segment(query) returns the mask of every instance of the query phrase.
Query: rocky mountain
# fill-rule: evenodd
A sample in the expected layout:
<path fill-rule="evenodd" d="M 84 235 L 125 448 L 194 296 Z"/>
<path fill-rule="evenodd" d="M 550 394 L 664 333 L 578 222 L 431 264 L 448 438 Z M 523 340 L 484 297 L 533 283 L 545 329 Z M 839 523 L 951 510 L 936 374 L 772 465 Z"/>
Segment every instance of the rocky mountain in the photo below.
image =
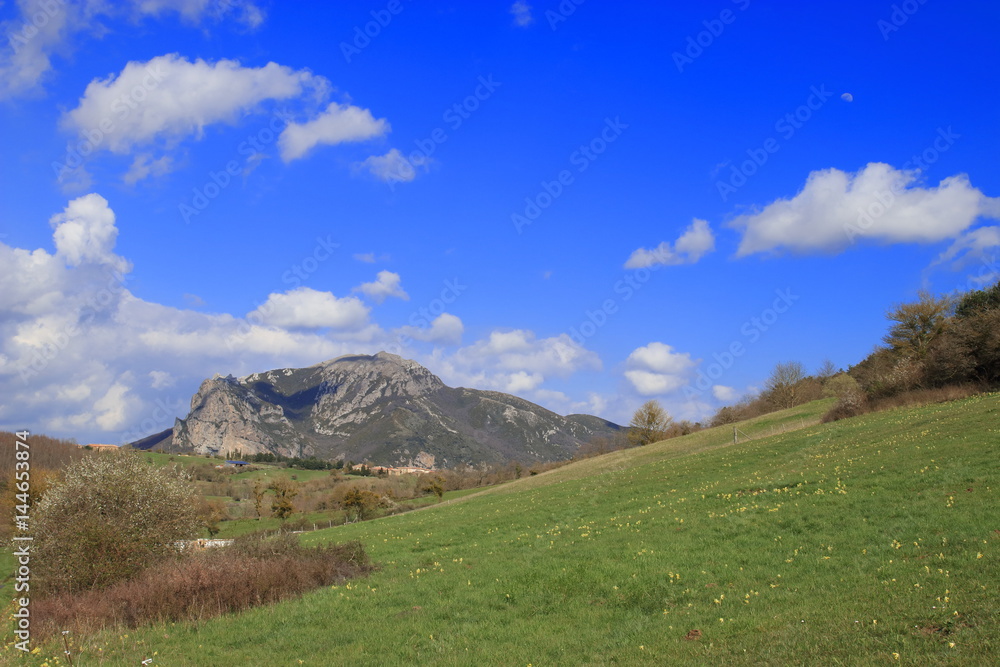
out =
<path fill-rule="evenodd" d="M 568 458 L 585 442 L 594 437 L 609 435 L 622 427 L 590 415 L 561 416 L 528 401 L 499 392 L 449 387 L 420 364 L 383 351 L 373 356 L 359 355 L 345 356 L 302 369 L 278 369 L 241 378 L 218 377 L 204 381 L 192 401 L 189 416 L 177 420 L 172 430 L 132 443 L 132 447 L 214 454 L 240 451 L 244 455 L 265 452 L 387 465 L 419 465 L 427 467 L 446 467 L 461 464 L 548 461 Z"/>

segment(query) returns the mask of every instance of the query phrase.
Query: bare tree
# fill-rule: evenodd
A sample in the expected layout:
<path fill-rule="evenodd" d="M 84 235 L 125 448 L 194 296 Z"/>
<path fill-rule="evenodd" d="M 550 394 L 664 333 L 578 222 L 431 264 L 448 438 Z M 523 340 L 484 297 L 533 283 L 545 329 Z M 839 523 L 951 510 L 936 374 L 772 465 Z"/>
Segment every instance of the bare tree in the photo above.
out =
<path fill-rule="evenodd" d="M 665 438 L 667 430 L 672 422 L 672 418 L 656 400 L 649 400 L 642 405 L 633 415 L 628 436 L 630 444 L 642 446 Z"/>
<path fill-rule="evenodd" d="M 838 370 L 834 363 L 829 359 L 825 359 L 817 370 L 815 376 L 823 382 L 837 374 Z"/>
<path fill-rule="evenodd" d="M 799 361 L 778 363 L 772 371 L 765 383 L 765 389 L 769 398 L 777 408 L 782 409 L 792 407 L 797 404 L 797 385 L 806 377 L 803 365 Z"/>

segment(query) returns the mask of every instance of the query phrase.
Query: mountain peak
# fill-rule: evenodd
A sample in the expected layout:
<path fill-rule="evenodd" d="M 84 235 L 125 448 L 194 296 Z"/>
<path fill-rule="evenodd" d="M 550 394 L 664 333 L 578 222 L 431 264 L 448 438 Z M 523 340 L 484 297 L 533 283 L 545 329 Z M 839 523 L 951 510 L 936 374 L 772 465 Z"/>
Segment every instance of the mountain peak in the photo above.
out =
<path fill-rule="evenodd" d="M 286 368 L 254 373 L 238 380 L 220 378 L 205 381 L 192 401 L 190 415 L 177 422 L 168 443 L 156 445 L 172 450 L 205 453 L 240 451 L 245 455 L 263 452 L 367 461 L 383 465 L 411 465 L 415 461 L 435 461 L 439 465 L 543 461 L 569 458 L 588 438 L 613 432 L 618 426 L 595 418 L 562 417 L 528 401 L 500 392 L 450 388 L 420 363 L 383 351 L 373 355 L 346 355 L 304 368 Z"/>

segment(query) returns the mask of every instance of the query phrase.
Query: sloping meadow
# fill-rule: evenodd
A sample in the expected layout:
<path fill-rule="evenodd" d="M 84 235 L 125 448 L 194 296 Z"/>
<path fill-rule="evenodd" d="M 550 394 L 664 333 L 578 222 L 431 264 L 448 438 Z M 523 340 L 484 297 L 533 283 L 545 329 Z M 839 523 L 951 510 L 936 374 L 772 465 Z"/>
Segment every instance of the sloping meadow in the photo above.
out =
<path fill-rule="evenodd" d="M 305 542 L 360 540 L 380 570 L 367 578 L 313 592 L 303 598 L 199 624 L 156 628 L 126 637 L 103 635 L 83 640 L 84 659 L 100 651 L 111 664 L 154 656 L 155 664 L 183 665 L 346 664 L 776 664 L 814 663 L 987 664 L 1000 651 L 1000 549 L 1000 395 L 992 393 L 956 402 L 869 415 L 825 425 L 809 425 L 828 405 L 803 406 L 739 428 L 752 432 L 783 425 L 805 427 L 733 445 L 731 427 L 713 429 L 641 448 L 595 458 L 425 510 L 308 534 Z"/>

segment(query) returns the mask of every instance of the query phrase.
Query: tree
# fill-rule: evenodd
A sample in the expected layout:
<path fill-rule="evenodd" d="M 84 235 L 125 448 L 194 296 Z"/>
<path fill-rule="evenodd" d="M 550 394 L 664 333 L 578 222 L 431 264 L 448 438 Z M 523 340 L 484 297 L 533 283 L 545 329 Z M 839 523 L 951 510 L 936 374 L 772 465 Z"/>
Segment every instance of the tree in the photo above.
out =
<path fill-rule="evenodd" d="M 765 391 L 776 408 L 783 409 L 795 406 L 797 402 L 797 385 L 806 377 L 803 365 L 799 362 L 778 363 L 772 371 L 765 383 Z"/>
<path fill-rule="evenodd" d="M 838 371 L 833 362 L 829 359 L 825 359 L 817 370 L 816 375 L 817 378 L 824 382 L 836 375 Z"/>
<path fill-rule="evenodd" d="M 887 318 L 894 323 L 883 340 L 891 349 L 922 361 L 931 345 L 943 331 L 954 308 L 954 301 L 949 297 L 935 297 L 921 290 L 918 302 L 899 305 L 887 313 Z"/>
<path fill-rule="evenodd" d="M 261 485 L 260 480 L 256 480 L 252 489 L 252 491 L 254 502 L 254 506 L 258 522 L 261 518 L 262 514 L 263 498 L 268 489 Z"/>
<path fill-rule="evenodd" d="M 634 446 L 642 446 L 663 439 L 671 423 L 672 419 L 657 400 L 649 400 L 637 409 L 633 415 L 630 425 L 629 434 L 629 442 Z"/>
<path fill-rule="evenodd" d="M 341 503 L 344 508 L 349 514 L 353 514 L 356 520 L 364 520 L 369 516 L 371 511 L 379 507 L 383 504 L 383 497 L 376 493 L 368 490 L 361 490 L 354 488 L 346 492 Z"/>
<path fill-rule="evenodd" d="M 440 501 L 443 497 L 444 489 L 441 477 L 434 477 L 427 481 L 423 488 L 425 492 L 432 493 L 437 496 Z"/>
<path fill-rule="evenodd" d="M 271 505 L 272 513 L 281 520 L 287 519 L 295 510 L 292 500 L 298 493 L 298 489 L 290 481 L 278 478 L 268 488 L 274 492 L 274 498 Z"/>
<path fill-rule="evenodd" d="M 32 548 L 32 561 L 43 589 L 54 591 L 74 591 L 103 586 L 126 579 L 176 553 L 174 541 L 196 537 L 200 526 L 196 503 L 190 481 L 175 469 L 153 466 L 131 450 L 87 458 L 65 469 L 63 480 L 53 485 L 38 504 L 32 520 L 35 533 Z"/>
<path fill-rule="evenodd" d="M 209 534 L 210 539 L 220 532 L 219 522 L 228 517 L 225 506 L 222 502 L 215 500 L 208 500 L 202 499 L 199 509 L 199 515 L 203 526 Z"/>

